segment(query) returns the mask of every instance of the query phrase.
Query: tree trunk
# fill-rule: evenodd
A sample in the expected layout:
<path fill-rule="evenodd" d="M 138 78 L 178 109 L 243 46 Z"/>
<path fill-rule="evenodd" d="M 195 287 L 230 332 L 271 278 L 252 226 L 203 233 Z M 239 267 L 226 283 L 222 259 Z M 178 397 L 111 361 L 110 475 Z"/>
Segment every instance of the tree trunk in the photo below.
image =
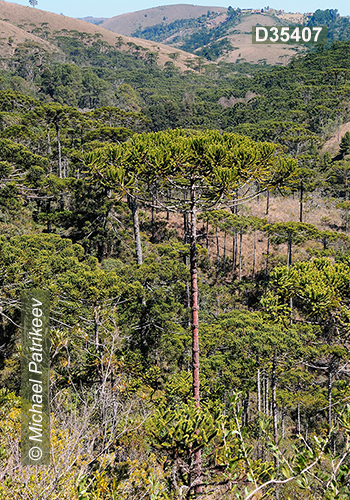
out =
<path fill-rule="evenodd" d="M 236 268 L 236 248 L 235 244 L 236 240 L 235 238 L 236 234 L 234 232 L 232 242 L 233 247 L 232 254 L 233 269 L 235 272 Z"/>
<path fill-rule="evenodd" d="M 225 230 L 224 235 L 224 240 L 223 257 L 223 273 L 225 276 L 226 270 L 226 245 L 227 233 Z"/>
<path fill-rule="evenodd" d="M 267 238 L 267 243 L 266 260 L 266 267 L 265 276 L 266 282 L 268 279 L 268 274 L 269 258 L 269 242 L 270 244 L 269 235 Z"/>
<path fill-rule="evenodd" d="M 199 375 L 199 330 L 198 307 L 197 265 L 196 238 L 196 224 L 197 224 L 195 183 L 191 179 L 191 215 L 190 238 L 190 264 L 191 286 L 192 327 L 192 358 L 193 380 L 193 395 L 197 409 L 200 408 Z M 201 459 L 201 450 L 195 451 L 195 479 L 196 483 L 200 483 L 201 479 L 202 466 Z M 198 484 L 195 488 L 196 493 L 198 494 L 202 493 L 202 487 Z"/>
<path fill-rule="evenodd" d="M 277 365 L 277 359 L 276 350 L 274 353 L 273 359 L 271 388 L 272 390 L 272 408 L 273 424 L 273 428 L 274 442 L 277 447 L 278 444 L 278 438 L 277 415 L 277 402 L 276 397 L 277 377 L 276 373 Z M 278 466 L 278 463 L 275 465 Z"/>
<path fill-rule="evenodd" d="M 257 237 L 257 232 L 255 229 L 254 234 L 254 239 L 253 256 L 253 262 L 252 273 L 252 277 L 253 281 L 255 279 L 255 275 L 256 259 L 256 255 Z"/>
<path fill-rule="evenodd" d="M 138 209 L 137 204 L 136 197 L 129 195 L 128 196 L 128 204 L 131 210 L 133 219 L 134 237 L 135 241 L 135 245 L 137 264 L 141 265 L 143 261 L 142 252 L 140 232 L 138 214 Z"/>
<path fill-rule="evenodd" d="M 349 213 L 348 207 L 346 207 L 345 212 L 345 232 L 348 233 L 348 229 Z M 348 191 L 346 188 L 345 195 L 345 200 L 347 203 L 349 196 Z"/>
<path fill-rule="evenodd" d="M 299 219 L 302 224 L 303 221 L 303 199 L 304 191 L 303 182 L 301 179 L 300 186 L 300 215 Z"/>
<path fill-rule="evenodd" d="M 298 402 L 297 409 L 297 415 L 298 431 L 299 436 L 301 433 L 301 423 L 300 406 L 300 402 Z"/>
<path fill-rule="evenodd" d="M 266 210 L 265 215 L 269 215 L 269 211 L 270 199 L 270 195 L 269 191 L 267 191 L 266 200 Z"/>
<path fill-rule="evenodd" d="M 240 283 L 241 279 L 242 263 L 242 241 L 243 231 L 241 230 L 239 234 L 239 270 L 238 280 Z"/>
<path fill-rule="evenodd" d="M 216 275 L 218 275 L 219 271 L 220 256 L 219 251 L 219 242 L 218 227 L 216 227 L 216 244 L 217 250 L 216 254 L 217 259 L 216 266 Z"/>
<path fill-rule="evenodd" d="M 261 411 L 261 381 L 260 370 L 258 367 L 257 372 L 257 412 L 260 413 Z"/>
<path fill-rule="evenodd" d="M 330 429 L 332 425 L 332 395 L 333 377 L 333 373 L 331 368 L 330 366 L 328 373 L 328 424 Z"/>
<path fill-rule="evenodd" d="M 57 122 L 55 125 L 56 130 L 56 134 L 58 150 L 58 177 L 61 178 L 62 178 L 62 165 L 61 150 L 61 146 L 60 135 L 59 126 Z"/>
<path fill-rule="evenodd" d="M 47 135 L 48 149 L 48 153 L 49 169 L 49 173 L 53 172 L 52 171 L 51 158 L 52 151 L 51 146 L 50 133 L 49 126 L 47 126 Z"/>
<path fill-rule="evenodd" d="M 269 415 L 269 379 L 267 374 L 265 371 L 265 413 L 268 417 Z"/>
<path fill-rule="evenodd" d="M 183 216 L 184 232 L 184 244 L 187 244 L 188 242 L 188 212 L 186 211 Z"/>
<path fill-rule="evenodd" d="M 99 349 L 99 343 L 98 324 L 98 311 L 96 305 L 94 308 L 94 331 L 95 341 L 94 339 L 96 351 L 100 350 Z"/>
<path fill-rule="evenodd" d="M 243 424 L 244 426 L 248 426 L 249 420 L 249 392 L 247 392 L 246 398 L 243 399 Z"/>
<path fill-rule="evenodd" d="M 206 243 L 207 255 L 207 259 L 209 259 L 209 221 L 207 218 L 206 225 Z"/>
<path fill-rule="evenodd" d="M 154 243 L 155 237 L 155 224 L 154 209 L 155 201 L 153 193 L 152 195 L 152 199 L 151 216 L 151 242 Z"/>
<path fill-rule="evenodd" d="M 290 267 L 291 267 L 292 263 L 292 239 L 290 236 L 288 239 L 288 249 L 287 262 L 287 266 Z"/>

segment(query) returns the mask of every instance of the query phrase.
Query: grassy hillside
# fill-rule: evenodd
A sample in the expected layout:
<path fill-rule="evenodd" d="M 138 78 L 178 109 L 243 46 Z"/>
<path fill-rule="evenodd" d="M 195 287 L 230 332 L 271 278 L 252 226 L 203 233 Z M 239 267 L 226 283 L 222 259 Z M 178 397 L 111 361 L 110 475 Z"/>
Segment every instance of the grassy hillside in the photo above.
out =
<path fill-rule="evenodd" d="M 36 8 L 26 7 L 8 2 L 0 2 L 0 32 L 1 36 L 0 53 L 1 57 L 10 57 L 14 52 L 16 47 L 27 39 L 34 41 L 45 48 L 57 51 L 57 37 L 62 36 L 72 37 L 78 33 L 85 34 L 85 45 L 100 40 L 114 47 L 117 45 L 121 50 L 126 52 L 130 51 L 130 44 L 134 44 L 140 47 L 139 51 L 157 53 L 158 61 L 162 65 L 171 60 L 179 67 L 185 70 L 184 60 L 189 57 L 180 50 L 176 62 L 169 56 L 175 51 L 170 47 L 143 40 L 138 40 L 114 33 L 94 24 L 44 11 Z"/>
<path fill-rule="evenodd" d="M 202 16 L 206 17 L 208 11 L 217 14 L 225 13 L 227 9 L 223 7 L 210 7 L 197 5 L 181 4 L 162 6 L 116 16 L 104 21 L 103 25 L 106 29 L 129 36 L 137 30 L 143 30 L 149 27 L 161 24 L 168 25 L 180 19 L 194 20 Z"/>
<path fill-rule="evenodd" d="M 259 10 L 249 9 L 216 9 L 209 7 L 206 12 L 202 12 L 199 7 L 176 5 L 169 7 L 162 7 L 145 10 L 112 18 L 103 24 L 106 28 L 135 36 L 144 39 L 152 40 L 170 45 L 195 54 L 211 61 L 242 62 L 265 64 L 284 65 L 297 53 L 304 53 L 310 48 L 303 46 L 285 46 L 277 44 L 259 46 L 251 44 L 252 26 L 259 24 L 267 26 L 284 25 L 326 25 L 328 29 L 328 41 L 347 40 L 350 36 L 350 27 L 349 18 L 340 16 L 335 9 L 318 10 L 314 13 L 302 14 L 295 14 L 269 8 Z"/>
<path fill-rule="evenodd" d="M 269 11 L 262 13 L 258 10 L 225 9 L 220 8 L 180 5 L 154 8 L 114 17 L 103 23 L 103 27 L 141 38 L 161 42 L 197 55 L 209 60 L 232 62 L 247 62 L 255 64 L 284 64 L 299 51 L 304 51 L 301 47 L 294 48 L 280 45 L 256 46 L 251 44 L 252 26 L 257 24 L 266 25 L 275 25 L 289 23 L 304 23 L 304 15 L 286 14 L 281 11 Z"/>

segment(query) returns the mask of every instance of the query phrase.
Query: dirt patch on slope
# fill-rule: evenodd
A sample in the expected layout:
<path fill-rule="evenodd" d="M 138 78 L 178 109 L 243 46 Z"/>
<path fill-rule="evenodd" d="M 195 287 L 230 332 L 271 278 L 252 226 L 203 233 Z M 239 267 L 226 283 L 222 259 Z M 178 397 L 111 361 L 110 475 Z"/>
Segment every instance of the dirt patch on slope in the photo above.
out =
<path fill-rule="evenodd" d="M 328 151 L 332 154 L 336 154 L 339 149 L 339 145 L 342 138 L 345 134 L 346 132 L 350 132 L 350 122 L 347 122 L 339 127 L 338 131 L 325 143 L 322 149 L 322 153 Z"/>

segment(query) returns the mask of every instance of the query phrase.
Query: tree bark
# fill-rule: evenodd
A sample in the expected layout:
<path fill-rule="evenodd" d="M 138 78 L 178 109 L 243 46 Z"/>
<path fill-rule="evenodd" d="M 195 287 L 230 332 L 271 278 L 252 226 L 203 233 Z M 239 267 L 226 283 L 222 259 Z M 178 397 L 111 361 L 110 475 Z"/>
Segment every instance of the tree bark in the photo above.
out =
<path fill-rule="evenodd" d="M 196 236 L 197 215 L 195 183 L 194 180 L 191 180 L 191 215 L 190 238 L 190 264 L 191 286 L 192 327 L 192 358 L 193 380 L 193 395 L 196 407 L 199 411 L 200 405 L 199 378 L 199 330 L 198 305 L 197 265 Z M 201 459 L 201 450 L 195 451 L 195 479 L 196 483 L 200 483 L 201 479 L 202 466 Z M 198 484 L 195 488 L 196 493 L 198 494 L 202 493 L 202 486 Z"/>
<path fill-rule="evenodd" d="M 303 221 L 303 201 L 304 189 L 303 182 L 301 179 L 300 186 L 300 210 L 299 219 L 302 224 Z"/>

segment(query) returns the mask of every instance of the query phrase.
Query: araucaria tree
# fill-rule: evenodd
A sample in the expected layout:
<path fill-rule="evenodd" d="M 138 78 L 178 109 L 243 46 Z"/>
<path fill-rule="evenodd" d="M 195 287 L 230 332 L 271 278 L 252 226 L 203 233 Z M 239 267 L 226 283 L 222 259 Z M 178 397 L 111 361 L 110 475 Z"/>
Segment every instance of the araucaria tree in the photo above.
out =
<path fill-rule="evenodd" d="M 220 134 L 216 131 L 205 131 L 171 130 L 169 131 L 134 136 L 128 143 L 108 148 L 109 165 L 105 163 L 107 154 L 102 150 L 88 157 L 88 161 L 93 171 L 111 188 L 116 187 L 117 178 L 119 187 L 123 179 L 124 187 L 129 183 L 129 196 L 137 197 L 142 204 L 147 207 L 187 214 L 189 221 L 191 296 L 191 305 L 193 396 L 196 407 L 200 408 L 199 359 L 199 330 L 197 268 L 197 212 L 212 210 L 218 207 L 230 208 L 251 199 L 257 195 L 256 190 L 252 190 L 252 185 L 259 184 L 261 193 L 266 190 L 281 189 L 284 183 L 295 175 L 297 165 L 295 160 L 277 155 L 277 145 L 265 142 L 255 142 L 248 138 L 229 133 Z M 192 486 L 197 493 L 201 492 L 202 478 L 201 449 L 195 453 Z"/>

